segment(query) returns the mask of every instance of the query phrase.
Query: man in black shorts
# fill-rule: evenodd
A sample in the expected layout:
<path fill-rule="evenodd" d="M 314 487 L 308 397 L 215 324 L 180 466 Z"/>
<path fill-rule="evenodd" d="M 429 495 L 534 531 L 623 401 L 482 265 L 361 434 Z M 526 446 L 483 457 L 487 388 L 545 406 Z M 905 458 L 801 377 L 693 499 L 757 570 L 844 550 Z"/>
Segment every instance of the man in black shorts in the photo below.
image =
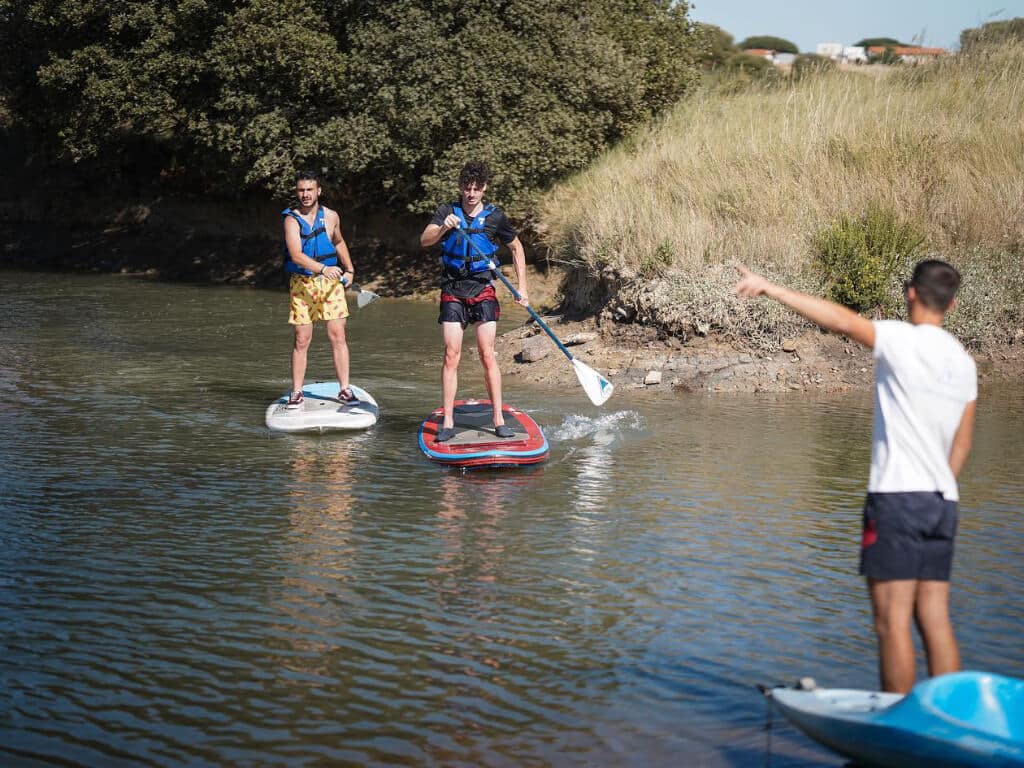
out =
<path fill-rule="evenodd" d="M 971 448 L 977 399 L 977 377 L 974 359 L 953 336 L 942 328 L 945 313 L 953 307 L 961 277 L 954 267 L 937 259 L 919 262 L 904 287 L 909 320 L 870 320 L 845 307 L 773 283 L 739 266 L 741 278 L 735 289 L 740 296 L 766 296 L 785 305 L 827 330 L 839 333 L 872 349 L 875 362 L 874 411 L 870 475 L 864 508 L 860 571 L 867 579 L 879 649 L 879 671 L 883 691 L 906 693 L 914 685 L 915 669 L 911 624 L 916 621 L 924 642 L 930 676 L 951 673 L 960 669 L 960 657 L 949 614 L 949 588 L 958 515 L 958 477 Z"/>
<path fill-rule="evenodd" d="M 445 352 L 442 376 L 443 422 L 436 441 L 443 442 L 455 436 L 453 414 L 464 329 L 469 324 L 476 326 L 476 339 L 488 394 L 493 406 L 493 423 L 497 437 L 510 438 L 515 434 L 503 421 L 501 375 L 495 356 L 496 324 L 501 310 L 491 281 L 490 262 L 499 263 L 494 255 L 503 243 L 510 249 L 518 283 L 519 303 L 525 306 L 529 303 L 526 287 L 525 253 L 522 245 L 504 213 L 494 205 L 484 203 L 483 197 L 490 179 L 488 167 L 481 162 L 469 162 L 462 169 L 459 180 L 460 200 L 439 206 L 421 236 L 421 246 L 430 248 L 440 244 L 442 265 L 440 314 L 438 323 L 442 324 Z"/>

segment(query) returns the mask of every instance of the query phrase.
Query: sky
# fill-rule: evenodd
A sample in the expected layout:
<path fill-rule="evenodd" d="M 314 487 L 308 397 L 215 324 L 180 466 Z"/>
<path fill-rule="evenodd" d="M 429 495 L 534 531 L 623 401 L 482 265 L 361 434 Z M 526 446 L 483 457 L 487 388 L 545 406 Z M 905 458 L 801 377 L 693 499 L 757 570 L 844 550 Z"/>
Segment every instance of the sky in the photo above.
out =
<path fill-rule="evenodd" d="M 732 35 L 737 43 L 749 36 L 770 35 L 784 38 L 796 44 L 801 52 L 814 52 L 818 42 L 837 42 L 849 45 L 867 37 L 892 37 L 904 42 L 951 49 L 958 48 L 960 31 L 988 22 L 1024 16 L 1024 0 L 691 0 L 689 17 L 693 20 L 717 25 Z"/>

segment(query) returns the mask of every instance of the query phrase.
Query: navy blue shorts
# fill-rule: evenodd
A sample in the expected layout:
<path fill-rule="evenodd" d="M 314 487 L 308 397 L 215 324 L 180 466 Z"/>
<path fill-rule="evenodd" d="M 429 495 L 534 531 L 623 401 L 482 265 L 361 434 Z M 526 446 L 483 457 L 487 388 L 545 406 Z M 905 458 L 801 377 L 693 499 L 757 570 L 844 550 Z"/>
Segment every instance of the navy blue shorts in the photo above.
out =
<path fill-rule="evenodd" d="M 900 493 L 868 493 L 863 510 L 863 533 L 859 573 L 869 578 L 879 580 L 925 580 L 950 581 L 958 516 L 957 503 L 946 499 L 938 492 L 904 492 Z"/>

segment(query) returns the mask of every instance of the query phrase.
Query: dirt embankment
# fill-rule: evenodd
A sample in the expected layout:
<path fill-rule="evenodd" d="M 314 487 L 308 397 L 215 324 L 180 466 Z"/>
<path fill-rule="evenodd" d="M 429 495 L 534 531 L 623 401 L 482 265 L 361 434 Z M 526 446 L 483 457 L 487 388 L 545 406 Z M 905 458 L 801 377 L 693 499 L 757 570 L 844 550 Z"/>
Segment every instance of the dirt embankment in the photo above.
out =
<path fill-rule="evenodd" d="M 129 274 L 152 280 L 215 282 L 283 291 L 284 279 L 280 261 L 279 210 L 272 204 L 209 207 L 152 201 L 118 209 L 93 202 L 93 209 L 39 208 L 27 213 L 23 205 L 0 204 L 0 266 L 51 271 L 82 271 Z M 642 389 L 653 392 L 834 392 L 867 388 L 873 379 L 871 353 L 850 342 L 812 330 L 765 353 L 713 335 L 682 340 L 635 323 L 617 322 L 609 313 L 574 321 L 557 314 L 563 273 L 540 262 L 529 266 L 529 289 L 533 304 L 574 355 L 612 381 L 620 392 Z M 358 284 L 385 296 L 437 301 L 435 260 L 415 248 L 421 220 L 407 220 L 389 228 L 373 222 L 349 223 L 346 235 L 356 265 Z M 506 319 L 501 322 L 498 353 L 505 375 L 549 386 L 576 386 L 573 368 L 536 324 L 513 325 L 508 318 L 516 315 L 509 298 L 502 297 Z M 982 378 L 1018 378 L 1024 371 L 1023 342 L 978 356 Z M 467 354 L 475 355 L 473 344 L 467 344 Z"/>
<path fill-rule="evenodd" d="M 542 312 L 543 318 L 574 356 L 607 377 L 619 391 L 644 390 L 651 392 L 807 392 L 830 393 L 868 389 L 873 383 L 873 361 L 870 351 L 849 340 L 810 328 L 800 335 L 783 341 L 774 351 L 748 348 L 740 342 L 711 335 L 690 337 L 685 343 L 653 328 L 631 323 L 619 323 L 608 313 L 578 321 Z M 575 373 L 562 353 L 533 322 L 505 331 L 499 338 L 497 350 L 504 375 L 553 386 L 576 386 Z M 981 381 L 1018 381 L 1024 373 L 1024 338 L 1020 343 L 975 354 Z M 557 295 L 559 274 L 533 277 L 530 286 L 531 297 L 542 307 Z"/>

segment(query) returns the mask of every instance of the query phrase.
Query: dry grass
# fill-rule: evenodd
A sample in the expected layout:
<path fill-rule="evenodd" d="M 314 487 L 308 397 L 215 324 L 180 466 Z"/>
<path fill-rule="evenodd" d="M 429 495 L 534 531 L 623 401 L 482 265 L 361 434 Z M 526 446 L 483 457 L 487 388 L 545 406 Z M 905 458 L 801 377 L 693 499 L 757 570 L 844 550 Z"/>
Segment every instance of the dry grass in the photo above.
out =
<path fill-rule="evenodd" d="M 570 304 L 591 309 L 607 298 L 639 308 L 641 319 L 682 335 L 709 328 L 764 342 L 795 331 L 800 323 L 787 313 L 768 308 L 764 302 L 741 303 L 731 298 L 731 262 L 744 261 L 807 290 L 822 290 L 811 266 L 813 235 L 841 215 L 860 216 L 872 203 L 896 211 L 927 234 L 926 251 L 960 264 L 966 273 L 992 281 L 984 290 L 988 306 L 964 306 L 960 313 L 1002 313 L 1017 323 L 1021 317 L 1005 304 L 1014 297 L 999 295 L 1004 281 L 998 271 L 969 263 L 998 254 L 1024 253 L 1024 46 L 1016 44 L 976 57 L 956 57 L 935 66 L 899 69 L 880 79 L 841 70 L 798 82 L 745 90 L 732 96 L 711 90 L 681 105 L 660 124 L 604 157 L 591 168 L 552 191 L 540 207 L 540 226 L 553 259 L 573 267 L 565 292 Z M 1005 332 L 1006 317 L 978 335 L 976 343 L 997 339 Z M 1018 269 L 1020 260 L 998 259 L 992 262 Z"/>

